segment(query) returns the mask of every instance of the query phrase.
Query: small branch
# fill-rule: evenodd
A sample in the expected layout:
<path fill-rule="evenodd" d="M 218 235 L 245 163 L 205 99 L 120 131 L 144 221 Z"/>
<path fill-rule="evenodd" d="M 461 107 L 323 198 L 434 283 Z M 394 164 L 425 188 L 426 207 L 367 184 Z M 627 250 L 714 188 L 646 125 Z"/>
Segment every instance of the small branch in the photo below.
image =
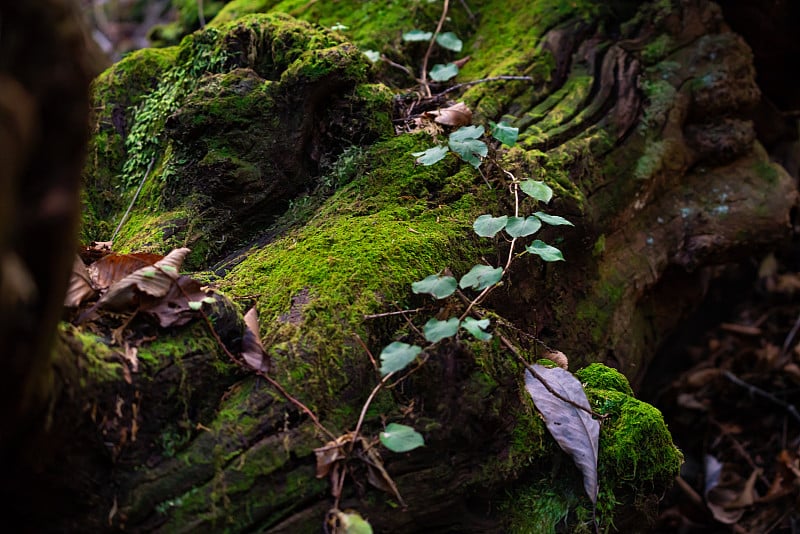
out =
<path fill-rule="evenodd" d="M 132 200 L 127 209 L 113 233 L 110 240 L 113 242 L 117 234 L 126 220 L 140 193 L 151 171 L 155 161 L 155 156 L 153 156 L 150 161 L 145 174 L 136 191 Z"/>
<path fill-rule="evenodd" d="M 420 83 L 425 94 L 429 98 L 432 96 L 427 78 L 428 63 L 436 38 L 441 30 L 447 15 L 449 8 L 449 0 L 444 0 L 444 3 L 441 16 L 434 32 L 432 36 L 427 50 L 423 59 Z"/>
<path fill-rule="evenodd" d="M 380 59 L 393 67 L 403 71 L 410 77 L 413 79 L 416 79 L 414 75 L 408 68 L 403 65 L 397 63 L 388 58 L 385 54 L 381 54 Z"/>
<path fill-rule="evenodd" d="M 379 367 L 376 360 L 371 352 L 359 335 L 356 332 L 354 335 L 356 339 L 365 351 L 370 359 L 371 362 L 376 372 L 379 374 Z"/>
<path fill-rule="evenodd" d="M 373 389 L 363 406 L 355 429 L 353 434 L 353 438 L 351 444 L 351 450 L 357 439 L 367 411 L 374 398 L 381 389 L 396 372 L 392 371 L 382 378 L 381 380 Z"/>
<path fill-rule="evenodd" d="M 723 371 L 722 375 L 735 384 L 748 390 L 751 395 L 753 394 L 758 395 L 775 404 L 782 407 L 794 417 L 800 423 L 800 414 L 795 406 L 786 402 L 771 394 L 755 386 L 744 381 L 729 371 Z"/>
<path fill-rule="evenodd" d="M 571 405 L 576 408 L 581 410 L 589 414 L 593 417 L 603 420 L 610 416 L 607 414 L 599 414 L 578 404 L 570 399 L 565 397 L 552 388 L 548 382 L 521 356 L 518 351 L 508 339 L 501 335 L 500 338 L 502 342 L 546 389 L 553 395 L 560 400 Z"/>
<path fill-rule="evenodd" d="M 416 309 L 408 310 L 401 310 L 392 312 L 388 312 L 376 314 L 366 315 L 363 316 L 364 319 L 372 319 L 384 317 L 397 315 L 401 315 L 407 313 L 414 313 L 425 310 L 425 308 L 421 307 Z"/>
<path fill-rule="evenodd" d="M 501 75 L 503 76 L 490 77 L 457 84 L 437 94 L 437 97 L 444 95 L 462 88 L 488 82 L 499 81 L 534 81 L 532 77 L 528 76 L 511 76 Z"/>

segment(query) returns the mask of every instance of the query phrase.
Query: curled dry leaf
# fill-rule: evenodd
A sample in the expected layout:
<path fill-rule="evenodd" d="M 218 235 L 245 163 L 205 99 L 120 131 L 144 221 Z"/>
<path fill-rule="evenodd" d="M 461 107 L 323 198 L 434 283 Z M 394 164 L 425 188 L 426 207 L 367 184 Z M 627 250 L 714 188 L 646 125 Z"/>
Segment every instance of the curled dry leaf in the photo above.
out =
<path fill-rule="evenodd" d="M 569 361 L 567 357 L 564 353 L 560 351 L 554 350 L 546 353 L 543 357 L 553 362 L 561 368 L 561 369 L 568 370 Z"/>
<path fill-rule="evenodd" d="M 264 373 L 269 373 L 269 359 L 265 351 L 260 338 L 260 328 L 256 308 L 252 307 L 245 315 L 244 320 L 246 327 L 242 342 L 242 358 L 251 368 Z"/>
<path fill-rule="evenodd" d="M 348 433 L 338 437 L 335 441 L 330 441 L 323 446 L 314 450 L 316 458 L 316 478 L 323 478 L 329 475 L 334 465 L 345 458 L 346 454 L 344 450 L 344 446 L 352 441 L 354 436 L 353 433 Z"/>
<path fill-rule="evenodd" d="M 707 506 L 716 520 L 724 524 L 735 524 L 741 519 L 745 512 L 745 508 L 753 504 L 758 498 L 755 488 L 755 482 L 761 470 L 754 470 L 746 481 L 728 465 L 724 465 L 711 455 L 705 455 L 705 484 L 704 495 Z"/>
<path fill-rule="evenodd" d="M 462 101 L 451 106 L 426 113 L 426 116 L 433 117 L 435 122 L 447 126 L 459 127 L 468 125 L 472 123 L 472 112 Z"/>
<path fill-rule="evenodd" d="M 166 295 L 162 297 L 151 297 L 147 295 L 141 295 L 139 301 L 139 311 L 150 315 L 157 319 L 161 327 L 167 327 L 180 326 L 187 323 L 198 315 L 191 306 L 190 302 L 201 300 L 206 297 L 199 282 L 187 276 L 181 276 L 172 283 Z"/>
<path fill-rule="evenodd" d="M 64 306 L 73 308 L 78 306 L 86 300 L 92 297 L 97 293 L 92 285 L 89 272 L 80 257 L 76 255 L 73 263 L 73 267 L 65 300 Z"/>
<path fill-rule="evenodd" d="M 91 277 L 92 282 L 97 289 L 102 290 L 106 289 L 116 282 L 142 268 L 153 265 L 164 258 L 162 255 L 137 253 L 131 254 L 118 254 L 112 253 L 104 256 L 93 263 L 88 267 L 88 271 Z"/>
<path fill-rule="evenodd" d="M 98 307 L 113 311 L 127 311 L 138 305 L 140 295 L 146 295 L 159 298 L 166 295 L 179 277 L 178 272 L 186 256 L 191 250 L 187 248 L 180 248 L 172 251 L 164 258 L 152 265 L 141 268 L 128 275 L 111 285 L 106 293 L 98 302 Z"/>

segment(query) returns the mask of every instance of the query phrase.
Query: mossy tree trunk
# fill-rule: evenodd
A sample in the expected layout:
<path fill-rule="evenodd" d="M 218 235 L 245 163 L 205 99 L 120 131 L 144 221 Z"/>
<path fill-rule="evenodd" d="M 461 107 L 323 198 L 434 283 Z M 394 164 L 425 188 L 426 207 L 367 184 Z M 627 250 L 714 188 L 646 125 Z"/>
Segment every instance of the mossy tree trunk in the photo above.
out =
<path fill-rule="evenodd" d="M 234 305 L 255 305 L 262 319 L 261 334 L 276 380 L 314 411 L 334 436 L 352 431 L 379 376 L 369 359 L 392 339 L 414 340 L 415 331 L 390 311 L 423 307 L 427 311 L 409 318 L 418 326 L 442 310 L 410 292 L 409 284 L 446 268 L 460 275 L 482 259 L 501 266 L 508 244 L 474 237 L 470 225 L 480 213 L 505 214 L 514 208 L 498 169 L 485 165 L 485 177 L 452 155 L 433 167 L 416 166 L 412 154 L 435 144 L 427 133 L 394 135 L 402 102 L 380 79 L 411 84 L 385 61 L 373 66 L 349 40 L 416 69 L 425 50 L 399 40 L 401 32 L 435 25 L 441 5 L 414 3 L 308 3 L 235 0 L 178 47 L 137 51 L 101 75 L 93 86 L 92 136 L 85 173 L 84 240 L 109 238 L 142 180 L 141 195 L 115 239 L 115 250 L 164 253 L 177 246 L 190 246 L 189 268 L 225 295 L 208 319 L 167 331 L 140 320 L 105 316 L 88 325 L 61 325 L 53 362 L 55 381 L 36 412 L 44 418 L 34 441 L 58 445 L 42 455 L 11 504 L 28 519 L 50 528 L 145 531 L 318 532 L 333 501 L 327 479 L 316 479 L 314 450 L 330 439 L 270 385 L 229 360 L 240 351 L 244 327 Z M 398 509 L 397 497 L 371 488 L 365 462 L 353 456 L 340 508 L 357 508 L 380 532 L 541 532 L 585 528 L 592 512 L 577 471 L 548 435 L 522 387 L 522 368 L 500 340 L 504 338 L 532 361 L 548 346 L 567 353 L 595 408 L 606 413 L 600 445 L 600 522 L 630 532 L 645 528 L 647 512 L 674 476 L 681 460 L 657 411 L 636 399 L 623 376 L 598 362 L 618 368 L 635 386 L 651 364 L 658 345 L 700 299 L 713 268 L 785 238 L 797 188 L 785 168 L 772 162 L 749 115 L 763 103 L 748 45 L 727 27 L 718 5 L 701 0 L 647 3 L 635 10 L 625 3 L 484 2 L 452 7 L 448 30 L 458 32 L 470 56 L 457 81 L 508 75 L 530 75 L 531 81 L 485 82 L 462 89 L 476 123 L 503 118 L 521 130 L 518 145 L 501 153 L 501 164 L 518 176 L 545 180 L 557 193 L 548 210 L 574 221 L 575 229 L 549 228 L 541 238 L 560 245 L 568 262 L 544 265 L 529 255 L 515 261 L 506 282 L 480 309 L 494 320 L 493 343 L 449 342 L 431 350 L 426 364 L 400 384 L 380 392 L 367 412 L 361 434 L 372 438 L 390 421 L 412 425 L 425 436 L 426 447 L 404 454 L 381 453 L 406 505 Z M 340 23 L 352 31 L 333 33 L 281 13 L 329 26 Z M 49 499 L 64 505 L 39 511 L 43 488 Z M 436 61 L 456 60 L 440 50 Z M 421 106 L 447 105 L 443 98 Z"/>

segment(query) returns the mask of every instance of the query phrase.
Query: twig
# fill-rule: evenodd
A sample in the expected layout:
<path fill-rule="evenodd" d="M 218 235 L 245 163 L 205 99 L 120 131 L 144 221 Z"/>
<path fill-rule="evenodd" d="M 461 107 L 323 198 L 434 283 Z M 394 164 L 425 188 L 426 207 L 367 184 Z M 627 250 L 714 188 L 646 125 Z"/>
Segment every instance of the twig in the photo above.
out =
<path fill-rule="evenodd" d="M 607 414 L 599 414 L 565 397 L 552 388 L 548 382 L 521 356 L 516 348 L 504 336 L 500 335 L 500 338 L 503 343 L 541 384 L 553 395 L 562 401 L 567 403 L 578 409 L 583 411 L 598 419 L 603 420 L 610 416 Z"/>
<path fill-rule="evenodd" d="M 416 79 L 414 75 L 408 68 L 403 65 L 397 63 L 388 58 L 385 54 L 381 54 L 380 58 L 385 62 L 391 66 L 398 69 L 404 71 L 410 78 Z"/>
<path fill-rule="evenodd" d="M 795 406 L 786 402 L 771 394 L 753 385 L 746 382 L 727 370 L 721 373 L 729 380 L 735 384 L 748 390 L 749 393 L 758 395 L 782 407 L 794 417 L 800 423 L 800 414 Z"/>
<path fill-rule="evenodd" d="M 427 50 L 423 59 L 421 76 L 420 81 L 423 90 L 428 98 L 432 96 L 427 79 L 427 69 L 428 63 L 436 38 L 441 30 L 449 9 L 449 0 L 444 0 L 444 3 L 441 16 L 434 32 L 432 36 Z"/>
<path fill-rule="evenodd" d="M 437 94 L 437 97 L 444 95 L 464 87 L 467 87 L 482 83 L 496 81 L 534 81 L 531 76 L 512 76 L 502 75 L 500 76 L 485 78 L 457 84 Z"/>
<path fill-rule="evenodd" d="M 153 156 L 150 161 L 147 168 L 146 172 L 127 209 L 113 233 L 110 240 L 113 242 L 117 234 L 121 228 L 129 214 L 137 199 L 152 169 L 152 167 L 155 161 L 155 156 Z"/>
<path fill-rule="evenodd" d="M 372 319 L 390 316 L 399 315 L 407 313 L 414 313 L 425 310 L 424 306 L 416 309 L 408 310 L 401 310 L 392 312 L 388 312 L 376 314 L 366 315 L 363 316 L 364 319 Z"/>
<path fill-rule="evenodd" d="M 475 15 L 472 11 L 468 5 L 465 0 L 460 0 L 460 3 L 467 13 L 468 17 L 472 23 L 475 21 Z"/>
<path fill-rule="evenodd" d="M 200 29 L 204 29 L 206 25 L 204 14 L 203 0 L 197 0 L 198 12 L 198 16 L 200 27 Z"/>
<path fill-rule="evenodd" d="M 394 370 L 383 377 L 381 380 L 373 389 L 363 406 L 355 429 L 353 433 L 353 438 L 351 442 L 351 452 L 359 433 L 369 406 L 374 398 L 381 389 L 395 373 Z"/>

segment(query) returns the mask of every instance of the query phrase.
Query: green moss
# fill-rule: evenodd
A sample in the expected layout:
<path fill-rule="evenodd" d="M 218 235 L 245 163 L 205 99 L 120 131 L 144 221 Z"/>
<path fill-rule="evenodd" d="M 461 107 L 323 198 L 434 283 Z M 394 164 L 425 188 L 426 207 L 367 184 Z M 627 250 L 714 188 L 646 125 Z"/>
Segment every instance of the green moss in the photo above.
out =
<path fill-rule="evenodd" d="M 614 369 L 598 363 L 593 363 L 586 367 L 575 372 L 575 376 L 583 383 L 586 388 L 616 391 L 633 397 L 634 393 L 626 377 L 618 371 Z"/>
<path fill-rule="evenodd" d="M 81 388 L 90 385 L 94 387 L 101 386 L 106 383 L 115 383 L 121 380 L 123 376 L 123 359 L 117 351 L 109 347 L 106 340 L 90 332 L 83 331 L 68 323 L 61 322 L 59 326 L 60 335 L 75 339 L 81 348 L 80 354 L 86 361 L 82 367 L 84 371 L 80 376 Z"/>
<path fill-rule="evenodd" d="M 286 372 L 290 387 L 316 391 L 318 400 L 337 391 L 346 379 L 352 356 L 364 363 L 360 349 L 353 349 L 353 333 L 362 331 L 363 315 L 377 310 L 387 302 L 402 302 L 408 298 L 410 284 L 446 267 L 465 273 L 470 260 L 479 254 L 474 242 L 463 237 L 470 234 L 470 222 L 480 207 L 473 198 L 461 204 L 457 210 L 451 205 L 431 205 L 428 200 L 434 192 L 448 188 L 455 179 L 463 188 L 464 174 L 450 172 L 447 164 L 431 167 L 417 167 L 410 153 L 430 142 L 420 137 L 403 136 L 380 143 L 369 152 L 370 169 L 340 190 L 320 208 L 307 225 L 251 254 L 225 278 L 221 286 L 234 295 L 260 294 L 258 309 L 273 357 Z M 302 332 L 288 318 L 294 313 L 303 316 Z M 292 301 L 299 298 L 304 303 L 300 306 Z M 471 171 L 475 183 L 477 174 Z"/>
<path fill-rule="evenodd" d="M 647 44 L 641 53 L 641 55 L 643 62 L 646 66 L 655 64 L 661 61 L 670 53 L 672 45 L 672 39 L 668 34 L 663 34 L 658 37 Z"/>
<path fill-rule="evenodd" d="M 779 175 L 773 164 L 771 162 L 764 160 L 759 160 L 753 165 L 753 169 L 757 176 L 763 180 L 768 184 L 773 186 L 777 184 L 779 179 Z"/>

